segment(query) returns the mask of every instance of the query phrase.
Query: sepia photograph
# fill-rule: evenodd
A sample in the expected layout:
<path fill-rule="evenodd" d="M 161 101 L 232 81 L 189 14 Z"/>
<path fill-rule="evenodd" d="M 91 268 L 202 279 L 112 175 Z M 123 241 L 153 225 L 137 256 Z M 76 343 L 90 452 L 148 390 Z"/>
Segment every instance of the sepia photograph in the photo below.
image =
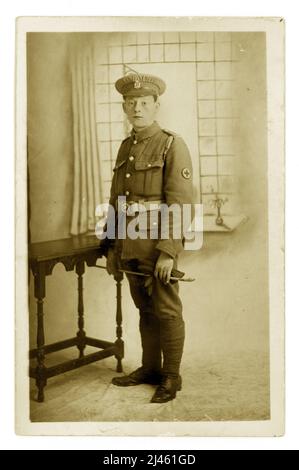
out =
<path fill-rule="evenodd" d="M 279 18 L 108 18 L 35 18 L 18 18 L 17 25 L 16 125 L 18 138 L 16 162 L 17 255 L 16 380 L 16 432 L 23 434 L 169 435 L 281 435 L 284 431 L 284 404 L 283 217 L 284 206 L 283 63 L 284 22 Z"/>

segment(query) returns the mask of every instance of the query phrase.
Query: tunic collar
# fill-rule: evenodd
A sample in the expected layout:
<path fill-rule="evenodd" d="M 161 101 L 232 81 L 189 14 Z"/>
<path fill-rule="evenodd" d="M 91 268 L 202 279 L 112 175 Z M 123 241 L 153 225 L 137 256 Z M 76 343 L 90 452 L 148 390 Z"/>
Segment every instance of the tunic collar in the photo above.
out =
<path fill-rule="evenodd" d="M 133 129 L 132 128 L 131 134 L 131 138 L 135 141 L 139 142 L 143 140 L 151 137 L 155 134 L 161 129 L 159 125 L 155 120 L 153 123 L 153 124 L 144 129 L 139 132 L 137 132 Z"/>

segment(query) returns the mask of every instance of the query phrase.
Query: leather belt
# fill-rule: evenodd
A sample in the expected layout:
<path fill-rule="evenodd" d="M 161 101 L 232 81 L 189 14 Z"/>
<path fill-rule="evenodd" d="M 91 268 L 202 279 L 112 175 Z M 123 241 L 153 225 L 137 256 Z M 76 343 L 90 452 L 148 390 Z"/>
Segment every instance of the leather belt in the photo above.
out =
<path fill-rule="evenodd" d="M 165 202 L 166 201 L 160 200 L 155 200 L 145 201 L 141 200 L 139 201 L 130 201 L 122 202 L 119 204 L 118 211 L 121 212 L 125 213 L 129 216 L 134 216 L 138 211 L 138 213 L 143 212 L 154 210 L 159 210 L 161 206 L 161 204 Z"/>

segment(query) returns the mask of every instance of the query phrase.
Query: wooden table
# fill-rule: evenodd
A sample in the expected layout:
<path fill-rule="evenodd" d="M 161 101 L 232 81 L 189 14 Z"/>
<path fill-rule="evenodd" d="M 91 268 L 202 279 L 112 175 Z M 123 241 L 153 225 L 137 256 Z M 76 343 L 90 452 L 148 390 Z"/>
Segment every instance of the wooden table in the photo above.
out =
<path fill-rule="evenodd" d="M 37 348 L 29 351 L 29 359 L 36 359 L 35 367 L 30 366 L 29 371 L 30 377 L 35 378 L 38 391 L 37 401 L 44 402 L 44 388 L 49 378 L 85 365 L 114 355 L 117 360 L 116 372 L 122 372 L 122 359 L 124 355 L 124 344 L 122 338 L 121 284 L 123 277 L 122 273 L 114 277 L 116 284 L 116 296 L 117 300 L 116 313 L 116 342 L 109 342 L 87 336 L 84 330 L 83 275 L 85 271 L 85 265 L 90 267 L 95 266 L 98 259 L 102 257 L 99 247 L 99 240 L 94 236 L 78 236 L 70 238 L 31 244 L 29 248 L 29 265 L 34 277 L 34 293 L 37 304 Z M 78 276 L 78 330 L 76 336 L 54 343 L 45 345 L 44 322 L 44 312 L 43 303 L 46 296 L 46 276 L 51 275 L 55 265 L 61 262 L 67 271 L 75 270 Z M 75 359 L 66 361 L 50 367 L 46 367 L 44 355 L 74 346 L 79 349 L 79 357 Z M 87 345 L 101 349 L 99 351 L 85 355 L 84 350 Z"/>

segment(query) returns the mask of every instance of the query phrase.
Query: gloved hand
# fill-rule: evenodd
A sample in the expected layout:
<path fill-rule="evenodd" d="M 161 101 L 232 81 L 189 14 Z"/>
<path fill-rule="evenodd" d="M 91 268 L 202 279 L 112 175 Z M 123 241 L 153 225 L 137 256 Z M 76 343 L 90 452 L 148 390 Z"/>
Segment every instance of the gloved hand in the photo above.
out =
<path fill-rule="evenodd" d="M 108 250 L 107 257 L 106 266 L 108 274 L 111 275 L 115 276 L 118 272 L 118 260 L 115 252 L 113 248 L 109 248 Z"/>
<path fill-rule="evenodd" d="M 148 276 L 150 277 L 147 277 L 144 283 L 144 286 L 146 290 L 148 295 L 151 296 L 152 294 L 153 287 L 152 285 L 153 281 L 153 277 L 152 276 Z"/>

